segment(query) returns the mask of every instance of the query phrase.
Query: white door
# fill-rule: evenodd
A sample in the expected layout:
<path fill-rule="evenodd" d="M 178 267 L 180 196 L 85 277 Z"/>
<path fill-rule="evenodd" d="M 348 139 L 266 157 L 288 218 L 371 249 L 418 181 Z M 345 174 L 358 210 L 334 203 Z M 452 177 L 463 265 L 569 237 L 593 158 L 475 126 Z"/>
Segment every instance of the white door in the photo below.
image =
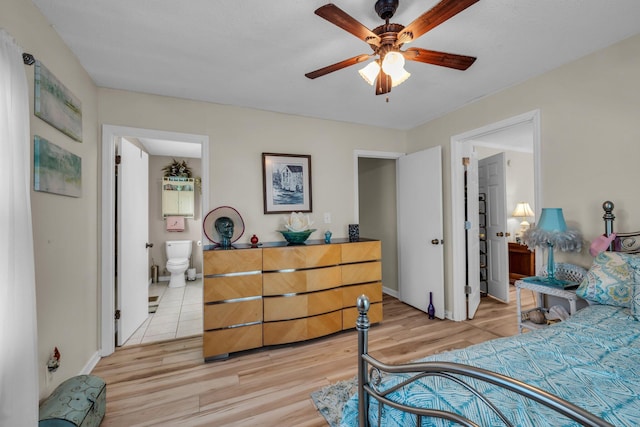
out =
<path fill-rule="evenodd" d="M 477 155 L 472 144 L 465 142 L 463 150 L 465 161 L 466 214 L 466 222 L 465 226 L 466 232 L 467 254 L 467 287 L 466 291 L 467 299 L 467 316 L 470 320 L 474 317 L 481 300 L 480 278 L 479 274 L 480 268 L 479 219 L 479 198 L 478 175 L 478 164 Z"/>
<path fill-rule="evenodd" d="M 484 169 L 480 176 L 481 185 L 485 186 L 487 197 L 487 247 L 488 259 L 487 282 L 487 294 L 505 302 L 509 302 L 508 261 L 508 240 L 506 206 L 506 182 L 505 159 L 504 152 L 479 160 L 479 170 Z"/>
<path fill-rule="evenodd" d="M 399 295 L 401 300 L 427 313 L 431 292 L 436 317 L 444 319 L 443 242 L 441 146 L 428 149 L 398 158 L 398 201 L 398 245 Z"/>
<path fill-rule="evenodd" d="M 118 168 L 117 185 L 117 243 L 116 308 L 119 312 L 119 320 L 116 320 L 116 343 L 119 347 L 126 342 L 148 317 L 148 287 L 149 273 L 148 250 L 146 246 L 148 239 L 148 155 L 130 142 L 123 138 L 120 143 L 119 151 L 121 162 Z"/>

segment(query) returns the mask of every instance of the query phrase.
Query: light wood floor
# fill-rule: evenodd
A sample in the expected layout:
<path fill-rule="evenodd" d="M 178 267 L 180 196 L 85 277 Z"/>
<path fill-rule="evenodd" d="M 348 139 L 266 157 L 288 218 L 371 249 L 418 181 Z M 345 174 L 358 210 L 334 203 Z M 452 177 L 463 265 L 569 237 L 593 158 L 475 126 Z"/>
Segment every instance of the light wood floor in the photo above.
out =
<path fill-rule="evenodd" d="M 112 355 L 101 360 L 92 372 L 107 382 L 107 412 L 101 427 L 146 425 L 189 426 L 203 425 L 210 426 L 327 426 L 325 420 L 317 411 L 310 397 L 310 393 L 332 383 L 353 377 L 356 373 L 357 335 L 353 330 L 304 343 L 278 348 L 265 349 L 236 355 L 226 360 L 204 363 L 201 354 L 202 338 L 198 337 L 120 348 Z M 517 333 L 515 293 L 512 286 L 511 303 L 507 305 L 486 297 L 482 299 L 481 307 L 473 320 L 461 322 L 442 320 L 429 320 L 425 314 L 386 295 L 384 301 L 384 321 L 370 329 L 369 344 L 370 353 L 386 362 L 401 363 L 431 354 Z M 533 295 L 523 292 L 523 303 L 527 306 L 533 305 Z"/>

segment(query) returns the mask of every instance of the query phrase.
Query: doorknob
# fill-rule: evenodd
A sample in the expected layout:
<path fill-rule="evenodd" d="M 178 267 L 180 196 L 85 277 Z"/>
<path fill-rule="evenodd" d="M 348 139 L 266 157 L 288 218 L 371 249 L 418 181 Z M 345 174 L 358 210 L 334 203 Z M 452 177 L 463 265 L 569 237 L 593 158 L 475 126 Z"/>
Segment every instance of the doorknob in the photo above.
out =
<path fill-rule="evenodd" d="M 438 245 L 440 242 L 440 240 L 438 239 L 432 239 L 431 242 L 433 245 Z"/>
<path fill-rule="evenodd" d="M 146 243 L 145 246 L 145 248 L 149 248 L 153 247 L 153 243 Z"/>
<path fill-rule="evenodd" d="M 503 237 L 504 235 L 504 233 L 503 232 L 499 232 L 495 234 L 499 237 Z"/>

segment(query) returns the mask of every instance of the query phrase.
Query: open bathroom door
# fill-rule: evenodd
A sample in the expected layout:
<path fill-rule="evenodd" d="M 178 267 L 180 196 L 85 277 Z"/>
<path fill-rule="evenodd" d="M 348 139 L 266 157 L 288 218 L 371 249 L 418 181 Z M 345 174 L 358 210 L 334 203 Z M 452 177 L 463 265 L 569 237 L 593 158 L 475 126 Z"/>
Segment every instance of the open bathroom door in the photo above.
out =
<path fill-rule="evenodd" d="M 122 137 L 119 145 L 120 163 L 117 176 L 117 224 L 116 319 L 116 346 L 122 346 L 148 317 L 149 260 L 147 247 L 149 211 L 148 206 L 148 154 Z"/>

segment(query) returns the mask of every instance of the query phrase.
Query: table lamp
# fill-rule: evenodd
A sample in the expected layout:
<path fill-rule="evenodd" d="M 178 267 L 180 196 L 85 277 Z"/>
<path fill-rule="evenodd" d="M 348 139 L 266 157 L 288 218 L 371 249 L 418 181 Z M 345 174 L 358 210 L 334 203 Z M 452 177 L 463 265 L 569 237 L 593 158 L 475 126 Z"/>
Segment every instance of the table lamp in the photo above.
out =
<path fill-rule="evenodd" d="M 522 279 L 525 280 L 541 282 L 550 285 L 562 287 L 570 283 L 556 278 L 555 277 L 554 250 L 558 249 L 564 252 L 580 251 L 582 246 L 582 236 L 580 232 L 567 227 L 561 208 L 543 208 L 538 222 L 535 228 L 531 228 L 525 231 L 523 235 L 523 242 L 531 249 L 538 247 L 546 247 L 548 250 L 547 273 L 547 277 L 535 277 Z"/>
<path fill-rule="evenodd" d="M 518 218 L 523 218 L 522 222 L 520 224 L 520 230 L 518 234 L 520 236 L 531 226 L 527 220 L 528 217 L 532 217 L 535 215 L 529 204 L 526 202 L 518 202 L 516 207 L 512 213 L 512 216 Z"/>

